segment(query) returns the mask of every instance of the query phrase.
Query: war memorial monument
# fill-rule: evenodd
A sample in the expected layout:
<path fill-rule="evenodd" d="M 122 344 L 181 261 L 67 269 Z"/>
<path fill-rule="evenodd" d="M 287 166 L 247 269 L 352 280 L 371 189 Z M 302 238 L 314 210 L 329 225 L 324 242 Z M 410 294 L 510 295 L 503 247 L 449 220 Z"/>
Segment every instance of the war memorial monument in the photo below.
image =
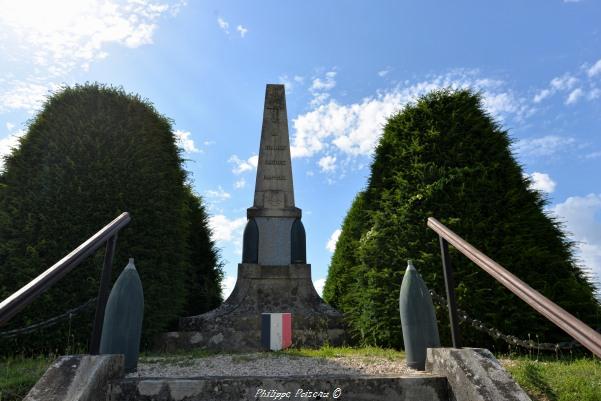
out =
<path fill-rule="evenodd" d="M 324 302 L 316 292 L 311 277 L 311 265 L 306 262 L 306 251 L 305 230 L 301 220 L 302 212 L 295 204 L 286 106 L 284 85 L 267 84 L 253 206 L 247 209 L 247 224 L 244 231 L 242 263 L 238 265 L 237 281 L 230 297 L 218 308 L 200 315 L 180 319 L 180 331 L 167 333 L 161 337 L 160 346 L 166 350 L 193 348 L 204 348 L 227 351 L 248 351 L 261 349 L 261 313 L 292 313 L 292 346 L 319 346 L 324 344 L 339 345 L 344 342 L 344 326 L 342 314 Z"/>

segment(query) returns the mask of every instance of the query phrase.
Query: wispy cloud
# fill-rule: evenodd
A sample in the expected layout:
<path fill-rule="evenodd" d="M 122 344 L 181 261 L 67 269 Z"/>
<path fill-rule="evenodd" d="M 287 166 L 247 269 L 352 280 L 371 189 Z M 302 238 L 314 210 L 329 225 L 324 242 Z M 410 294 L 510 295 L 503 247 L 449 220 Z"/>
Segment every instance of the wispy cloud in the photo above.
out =
<path fill-rule="evenodd" d="M 0 171 L 4 170 L 4 157 L 11 153 L 13 149 L 17 147 L 19 143 L 19 139 L 27 132 L 24 130 L 20 130 L 13 133 L 11 133 L 7 136 L 3 138 L 0 138 Z"/>
<path fill-rule="evenodd" d="M 207 190 L 205 193 L 206 198 L 210 200 L 218 202 L 226 200 L 231 198 L 231 194 L 227 192 L 220 186 L 219 186 L 217 190 Z"/>
<path fill-rule="evenodd" d="M 247 33 L 248 33 L 248 29 L 241 25 L 238 25 L 237 28 L 236 28 L 239 33 L 242 39 L 243 38 L 244 38 Z"/>
<path fill-rule="evenodd" d="M 225 275 L 221 283 L 221 288 L 224 300 L 225 299 L 227 299 L 231 294 L 235 286 L 236 280 L 238 279 L 234 276 L 230 275 Z"/>
<path fill-rule="evenodd" d="M 392 70 L 392 67 L 388 66 L 382 70 L 378 71 L 378 76 L 383 77 L 384 77 L 389 74 Z"/>
<path fill-rule="evenodd" d="M 387 90 L 379 91 L 376 95 L 364 98 L 361 102 L 344 105 L 332 99 L 322 104 L 311 103 L 313 109 L 293 119 L 294 134 L 291 149 L 293 157 L 310 157 L 321 152 L 339 152 L 351 157 L 371 154 L 380 136 L 387 118 L 404 107 L 407 103 L 415 101 L 418 97 L 435 89 L 446 88 L 474 88 L 482 93 L 485 108 L 498 119 L 510 118 L 523 119 L 533 112 L 527 100 L 516 95 L 512 90 L 505 87 L 502 81 L 479 77 L 477 71 L 466 71 L 460 70 L 412 84 L 406 83 Z M 316 87 L 329 86 L 320 80 Z"/>
<path fill-rule="evenodd" d="M 548 174 L 544 173 L 536 172 L 531 173 L 533 174 L 526 174 L 526 176 L 530 181 L 530 188 L 535 190 L 540 191 L 547 193 L 553 193 L 556 187 L 556 182 L 552 180 Z"/>
<path fill-rule="evenodd" d="M 194 140 L 191 137 L 191 132 L 187 131 L 177 130 L 174 133 L 178 147 L 182 148 L 185 152 L 192 153 L 197 153 L 201 151 L 195 146 Z"/>
<path fill-rule="evenodd" d="M 241 178 L 234 183 L 234 188 L 237 189 L 241 189 L 245 187 L 246 185 L 246 180 L 243 178 Z"/>
<path fill-rule="evenodd" d="M 529 157 L 542 157 L 551 156 L 561 151 L 564 151 L 577 145 L 576 139 L 569 137 L 563 137 L 555 135 L 547 135 L 547 136 L 525 139 L 520 140 L 514 145 L 515 150 L 519 155 Z"/>
<path fill-rule="evenodd" d="M 93 63 L 108 58 L 112 46 L 135 48 L 152 43 L 160 20 L 163 16 L 176 15 L 185 4 L 184 0 L 160 1 L 71 0 L 42 1 L 28 0 L 15 1 L 0 0 L 0 31 L 3 35 L 3 63 L 18 66 L 16 75 L 7 80 L 0 80 L 0 112 L 23 110 L 31 113 L 38 108 L 49 92 L 59 88 L 58 82 L 64 82 L 72 71 L 87 71 Z"/>
<path fill-rule="evenodd" d="M 321 298 L 322 295 L 323 297 L 323 291 L 326 279 L 324 278 L 319 278 L 321 279 L 316 279 L 313 283 L 314 287 Z"/>
<path fill-rule="evenodd" d="M 584 93 L 582 89 L 581 88 L 577 88 L 572 91 L 571 91 L 566 100 L 565 103 L 567 105 L 575 104 L 583 95 Z"/>
<path fill-rule="evenodd" d="M 58 0 L 50 2 L 41 2 L 33 0 L 24 0 L 18 1 L 0 0 L 0 24 L 8 34 L 11 44 L 8 48 L 8 53 L 13 57 L 31 61 L 34 65 L 44 68 L 46 72 L 53 76 L 62 76 L 77 67 L 87 70 L 93 61 L 108 57 L 107 46 L 115 44 L 133 48 L 152 43 L 159 18 L 167 13 L 176 14 L 184 3 L 180 1 L 174 2 L 132 1 L 125 2 L 90 0 Z"/>
<path fill-rule="evenodd" d="M 338 229 L 333 232 L 328 240 L 325 248 L 331 252 L 334 252 L 336 248 L 336 245 L 341 233 L 341 229 Z"/>
<path fill-rule="evenodd" d="M 217 23 L 219 27 L 219 28 L 227 34 L 229 34 L 229 23 L 222 18 L 218 16 Z"/>
<path fill-rule="evenodd" d="M 227 161 L 235 165 L 232 171 L 235 174 L 240 174 L 246 171 L 250 171 L 257 168 L 258 162 L 258 155 L 254 155 L 245 160 L 241 160 L 237 155 L 232 155 Z"/>
<path fill-rule="evenodd" d="M 209 217 L 209 225 L 213 234 L 213 240 L 220 242 L 231 242 L 243 235 L 241 231 L 246 223 L 246 218 L 243 217 L 231 219 L 222 214 Z"/>
<path fill-rule="evenodd" d="M 593 77 L 599 74 L 601 74 L 601 59 L 600 59 L 590 67 L 587 71 L 587 75 L 592 78 Z"/>
<path fill-rule="evenodd" d="M 337 73 L 336 71 L 329 71 L 325 73 L 323 77 L 314 77 L 308 90 L 312 94 L 313 98 L 310 103 L 312 107 L 316 107 L 325 103 L 330 97 L 330 92 L 336 85 L 336 80 L 335 80 Z"/>
<path fill-rule="evenodd" d="M 54 91 L 58 90 L 61 87 L 53 82 L 41 83 L 13 80 L 5 83 L 0 83 L 0 112 L 19 110 L 25 111 L 31 114 L 38 110 L 49 95 Z"/>
<path fill-rule="evenodd" d="M 321 171 L 326 172 L 333 172 L 336 168 L 336 157 L 329 155 L 321 158 L 318 162 L 319 168 L 320 166 Z"/>
<path fill-rule="evenodd" d="M 279 76 L 279 83 L 284 84 L 286 89 L 286 93 L 288 94 L 292 93 L 297 85 L 303 85 L 304 81 L 304 77 L 303 76 L 295 75 L 291 77 L 290 77 L 286 74 Z"/>
<path fill-rule="evenodd" d="M 572 239 L 576 242 L 578 254 L 586 268 L 591 272 L 598 282 L 601 278 L 601 222 L 599 219 L 601 212 L 601 194 L 590 194 L 583 197 L 576 196 L 570 197 L 564 202 L 553 207 L 551 211 L 565 222 L 566 228 Z"/>

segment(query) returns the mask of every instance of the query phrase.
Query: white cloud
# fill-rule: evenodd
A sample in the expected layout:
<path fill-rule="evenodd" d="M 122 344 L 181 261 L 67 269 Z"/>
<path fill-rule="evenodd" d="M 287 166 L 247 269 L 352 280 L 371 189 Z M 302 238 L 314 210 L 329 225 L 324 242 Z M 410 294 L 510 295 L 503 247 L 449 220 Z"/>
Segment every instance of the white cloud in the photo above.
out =
<path fill-rule="evenodd" d="M 544 173 L 537 172 L 533 172 L 532 174 L 525 174 L 531 181 L 530 188 L 536 190 L 548 193 L 554 192 L 556 186 L 556 182 L 554 182 L 548 174 Z"/>
<path fill-rule="evenodd" d="M 85 69 L 89 68 L 90 63 L 107 57 L 107 46 L 115 44 L 133 48 L 152 43 L 158 19 L 168 12 L 175 15 L 183 5 L 182 1 L 171 2 L 137 1 L 118 2 L 113 0 L 58 0 L 50 1 L 22 0 L 18 1 L 0 0 L 0 27 L 6 34 L 5 42 L 12 44 L 5 47 L 11 57 L 43 68 L 45 72 L 53 76 L 62 76 L 77 67 Z"/>
<path fill-rule="evenodd" d="M 226 192 L 220 185 L 217 190 L 207 190 L 204 195 L 208 198 L 213 200 L 217 202 L 226 200 L 232 197 L 231 196 L 228 192 Z"/>
<path fill-rule="evenodd" d="M 279 77 L 279 83 L 285 85 L 285 89 L 287 94 L 289 94 L 293 92 L 296 85 L 296 82 L 292 79 L 288 77 L 289 76 L 285 74 L 280 76 Z"/>
<path fill-rule="evenodd" d="M 8 122 L 5 124 L 6 128 L 9 132 L 12 131 L 15 126 L 13 123 L 9 122 Z"/>
<path fill-rule="evenodd" d="M 229 34 L 229 23 L 222 18 L 220 17 L 218 17 L 217 22 L 219 27 L 227 34 Z"/>
<path fill-rule="evenodd" d="M 570 233 L 571 237 L 577 244 L 578 255 L 582 260 L 585 267 L 592 272 L 598 282 L 601 277 L 601 221 L 599 217 L 601 214 L 601 194 L 590 194 L 584 197 L 570 197 L 564 202 L 553 207 L 551 211 L 558 216 L 561 220 L 565 222 L 567 231 Z"/>
<path fill-rule="evenodd" d="M 539 103 L 543 100 L 551 95 L 552 95 L 552 91 L 549 89 L 544 89 L 539 92 L 539 93 L 535 95 L 533 99 L 534 103 Z"/>
<path fill-rule="evenodd" d="M 43 84 L 34 82 L 18 81 L 12 81 L 0 86 L 0 101 L 0 112 L 15 110 L 24 110 L 31 114 L 39 109 L 51 92 L 59 89 L 59 85 L 52 83 Z"/>
<path fill-rule="evenodd" d="M 325 283 L 326 279 L 325 278 L 321 278 L 314 281 L 313 284 L 316 290 L 320 297 L 324 296 L 323 295 L 323 290 Z"/>
<path fill-rule="evenodd" d="M 601 59 L 599 59 L 596 63 L 591 66 L 587 71 L 587 73 L 589 77 L 593 77 L 601 73 Z"/>
<path fill-rule="evenodd" d="M 0 171 L 2 171 L 4 167 L 4 157 L 11 153 L 12 149 L 17 147 L 19 144 L 19 139 L 27 132 L 24 130 L 20 130 L 10 134 L 6 137 L 0 139 Z"/>
<path fill-rule="evenodd" d="M 335 170 L 336 168 L 336 157 L 334 157 L 329 155 L 323 157 L 318 161 L 318 165 L 320 166 L 321 171 L 326 172 L 331 172 Z"/>
<path fill-rule="evenodd" d="M 234 188 L 236 189 L 240 189 L 245 187 L 246 185 L 246 180 L 243 178 L 242 178 L 238 180 L 234 183 Z"/>
<path fill-rule="evenodd" d="M 244 216 L 236 219 L 230 219 L 222 214 L 209 217 L 209 225 L 213 234 L 212 239 L 218 242 L 231 242 L 237 240 L 242 234 L 241 230 L 245 225 L 247 220 Z"/>
<path fill-rule="evenodd" d="M 566 105 L 568 105 L 576 103 L 580 97 L 584 94 L 581 88 L 577 88 L 571 92 L 565 102 Z"/>
<path fill-rule="evenodd" d="M 295 75 L 291 77 L 290 77 L 286 74 L 279 76 L 279 83 L 284 84 L 286 88 L 286 92 L 289 94 L 293 92 L 295 87 L 298 85 L 303 85 L 304 81 L 304 77 L 303 76 Z"/>
<path fill-rule="evenodd" d="M 334 71 L 330 71 L 325 74 L 325 79 L 315 78 L 312 82 L 310 89 L 310 91 L 314 92 L 321 91 L 328 91 L 334 88 L 336 84 L 335 76 L 338 74 Z"/>
<path fill-rule="evenodd" d="M 237 277 L 229 275 L 225 275 L 221 283 L 221 287 L 224 300 L 226 300 L 231 294 L 235 286 L 236 281 Z"/>
<path fill-rule="evenodd" d="M 588 100 L 593 100 L 598 98 L 601 97 L 601 89 L 594 87 L 596 88 L 591 89 L 591 90 L 587 96 Z"/>
<path fill-rule="evenodd" d="M 566 91 L 570 90 L 579 82 L 578 78 L 566 73 L 562 76 L 553 78 L 550 82 L 548 88 L 543 89 L 536 94 L 533 99 L 534 103 L 539 103 L 543 100 L 551 96 L 559 91 Z"/>
<path fill-rule="evenodd" d="M 244 38 L 248 31 L 248 29 L 241 25 L 238 25 L 237 28 L 237 30 L 242 38 Z"/>
<path fill-rule="evenodd" d="M 341 229 L 336 229 L 331 235 L 326 245 L 326 249 L 330 251 L 330 252 L 334 252 L 335 251 L 337 242 L 341 233 Z"/>
<path fill-rule="evenodd" d="M 574 87 L 578 82 L 577 78 L 569 74 L 565 74 L 562 76 L 553 78 L 550 83 L 551 88 L 558 90 L 568 90 Z"/>
<path fill-rule="evenodd" d="M 374 96 L 365 98 L 357 103 L 346 105 L 339 104 L 336 100 L 331 100 L 326 104 L 313 105 L 314 109 L 293 119 L 294 132 L 291 150 L 293 157 L 310 157 L 322 151 L 339 151 L 349 156 L 370 155 L 382 132 L 382 128 L 389 116 L 401 110 L 404 105 L 433 90 L 449 87 L 454 89 L 471 88 L 481 91 L 485 108 L 497 118 L 506 118 L 510 115 L 520 119 L 532 112 L 525 99 L 517 97 L 511 90 L 503 89 L 504 82 L 477 77 L 477 72 L 460 70 L 413 84 L 407 83 L 385 91 L 380 91 Z"/>
<path fill-rule="evenodd" d="M 585 156 L 586 159 L 591 159 L 601 157 L 601 151 L 598 151 L 590 153 Z"/>
<path fill-rule="evenodd" d="M 384 77 L 389 74 L 392 70 L 393 69 L 389 66 L 387 66 L 387 67 L 380 71 L 378 71 L 378 75 L 381 77 Z"/>
<path fill-rule="evenodd" d="M 554 135 L 547 135 L 549 136 L 519 140 L 515 145 L 515 149 L 517 153 L 523 156 L 541 157 L 550 156 L 576 144 L 576 139 L 569 137 L 562 137 Z"/>
<path fill-rule="evenodd" d="M 196 153 L 201 151 L 195 146 L 194 140 L 190 138 L 191 134 L 189 131 L 176 130 L 174 133 L 176 140 L 177 146 L 181 148 L 186 152 L 191 153 Z"/>
<path fill-rule="evenodd" d="M 235 167 L 231 170 L 235 174 L 240 174 L 246 171 L 249 171 L 257 168 L 258 162 L 258 155 L 254 155 L 250 157 L 246 160 L 242 160 L 236 155 L 232 155 L 228 160 L 228 162 L 233 163 Z"/>

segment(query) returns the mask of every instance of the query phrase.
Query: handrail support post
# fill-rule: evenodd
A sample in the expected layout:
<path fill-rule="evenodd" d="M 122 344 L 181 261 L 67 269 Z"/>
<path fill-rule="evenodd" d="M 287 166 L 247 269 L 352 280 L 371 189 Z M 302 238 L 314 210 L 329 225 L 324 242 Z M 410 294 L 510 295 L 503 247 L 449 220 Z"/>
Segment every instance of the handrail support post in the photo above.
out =
<path fill-rule="evenodd" d="M 96 307 L 93 329 L 90 344 L 90 355 L 98 355 L 100 350 L 100 343 L 106 306 L 108 300 L 113 262 L 117 238 L 117 233 L 107 240 L 105 254 L 101 276 L 100 284 Z"/>
<path fill-rule="evenodd" d="M 439 236 L 439 240 L 440 244 L 445 285 L 449 315 L 450 327 L 451 330 L 452 344 L 454 348 L 461 348 L 460 342 L 461 344 L 458 322 L 458 316 L 455 295 L 455 286 L 450 258 L 448 248 L 448 242 L 441 236 Z"/>

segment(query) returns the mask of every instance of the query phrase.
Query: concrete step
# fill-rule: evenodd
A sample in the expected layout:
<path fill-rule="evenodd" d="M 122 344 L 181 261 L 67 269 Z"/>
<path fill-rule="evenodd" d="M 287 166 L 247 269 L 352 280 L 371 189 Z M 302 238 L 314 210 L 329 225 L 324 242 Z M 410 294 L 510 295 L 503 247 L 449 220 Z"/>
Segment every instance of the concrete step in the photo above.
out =
<path fill-rule="evenodd" d="M 450 401 L 448 383 L 446 377 L 433 375 L 403 376 L 321 375 L 323 376 L 292 376 L 276 377 L 254 376 L 214 376 L 187 378 L 130 378 L 110 383 L 107 400 L 112 401 L 233 401 L 261 400 L 268 401 L 292 400 L 305 401 L 309 400 L 404 401 Z"/>

